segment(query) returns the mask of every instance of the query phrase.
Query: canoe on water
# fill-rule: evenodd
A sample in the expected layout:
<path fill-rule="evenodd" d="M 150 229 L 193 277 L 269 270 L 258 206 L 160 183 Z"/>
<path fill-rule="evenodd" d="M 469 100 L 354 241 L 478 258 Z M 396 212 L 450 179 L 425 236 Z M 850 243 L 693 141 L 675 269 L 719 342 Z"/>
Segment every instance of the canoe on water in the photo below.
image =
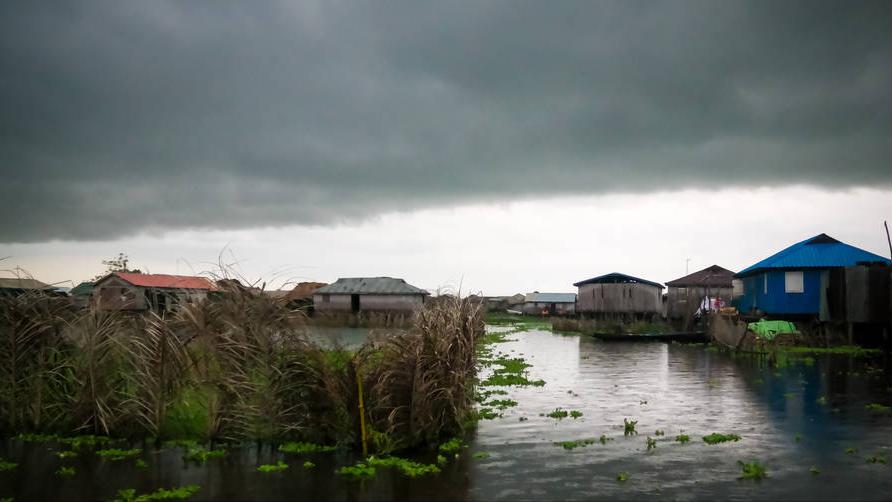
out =
<path fill-rule="evenodd" d="M 691 343 L 698 342 L 706 342 L 708 339 L 706 331 L 699 331 L 695 332 L 648 333 L 638 334 L 625 333 L 627 334 L 607 333 L 594 333 L 591 335 L 603 341 L 663 341 L 667 342 L 671 341 L 686 342 Z"/>

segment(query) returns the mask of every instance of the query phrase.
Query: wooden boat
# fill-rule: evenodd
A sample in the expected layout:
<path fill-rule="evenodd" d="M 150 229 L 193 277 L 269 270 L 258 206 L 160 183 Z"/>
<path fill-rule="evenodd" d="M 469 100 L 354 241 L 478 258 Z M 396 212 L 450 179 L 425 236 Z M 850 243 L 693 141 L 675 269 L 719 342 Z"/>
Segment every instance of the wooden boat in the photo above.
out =
<path fill-rule="evenodd" d="M 673 341 L 689 343 L 700 343 L 708 341 L 708 334 L 704 331 L 695 331 L 693 332 L 648 333 L 637 334 L 627 333 L 592 333 L 592 336 L 603 341 L 659 341 L 668 342 Z"/>

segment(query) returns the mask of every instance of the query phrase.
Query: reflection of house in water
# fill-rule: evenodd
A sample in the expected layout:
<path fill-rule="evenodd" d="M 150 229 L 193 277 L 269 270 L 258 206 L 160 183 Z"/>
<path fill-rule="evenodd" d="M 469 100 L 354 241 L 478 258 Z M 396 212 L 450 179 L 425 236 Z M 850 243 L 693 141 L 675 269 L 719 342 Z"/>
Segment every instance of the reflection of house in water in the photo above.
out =
<path fill-rule="evenodd" d="M 429 293 L 422 289 L 407 283 L 403 279 L 387 277 L 375 277 L 371 278 L 339 278 L 336 282 L 313 291 L 313 303 L 315 311 L 320 313 L 333 312 L 411 312 L 421 307 Z"/>
<path fill-rule="evenodd" d="M 535 292 L 526 294 L 522 309 L 522 313 L 530 315 L 573 315 L 576 311 L 576 293 L 543 293 Z"/>
<path fill-rule="evenodd" d="M 649 319 L 662 316 L 662 284 L 620 273 L 611 273 L 574 283 L 578 288 L 576 311 L 588 317 L 601 318 Z"/>
<path fill-rule="evenodd" d="M 93 288 L 93 299 L 98 308 L 106 310 L 140 311 L 152 309 L 158 312 L 166 312 L 178 304 L 199 301 L 207 297 L 208 292 L 219 289 L 214 283 L 204 277 L 114 272 L 97 281 Z"/>

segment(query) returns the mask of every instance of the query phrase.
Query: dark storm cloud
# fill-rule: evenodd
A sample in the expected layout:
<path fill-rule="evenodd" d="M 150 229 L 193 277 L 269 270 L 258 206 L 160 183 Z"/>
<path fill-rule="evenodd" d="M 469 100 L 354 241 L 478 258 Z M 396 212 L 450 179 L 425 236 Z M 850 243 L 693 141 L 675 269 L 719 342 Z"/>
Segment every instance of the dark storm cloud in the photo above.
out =
<path fill-rule="evenodd" d="M 0 242 L 108 238 L 149 230 L 177 228 L 237 228 L 295 223 L 322 224 L 372 216 L 383 211 L 537 195 L 648 191 L 693 187 L 810 184 L 828 187 L 889 186 L 892 181 L 892 9 L 888 2 L 515 2 L 299 2 L 276 4 L 265 2 L 108 2 L 5 4 L 0 22 L 0 196 L 6 209 L 0 223 Z"/>

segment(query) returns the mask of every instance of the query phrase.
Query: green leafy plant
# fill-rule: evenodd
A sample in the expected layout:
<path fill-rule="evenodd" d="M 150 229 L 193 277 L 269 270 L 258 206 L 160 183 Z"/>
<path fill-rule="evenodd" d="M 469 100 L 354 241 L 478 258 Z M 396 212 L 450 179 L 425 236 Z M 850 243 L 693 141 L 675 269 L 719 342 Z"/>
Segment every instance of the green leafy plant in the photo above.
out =
<path fill-rule="evenodd" d="M 460 438 L 454 437 L 443 443 L 438 446 L 439 452 L 448 454 L 451 453 L 456 453 L 460 451 L 460 449 L 464 447 L 464 443 Z"/>
<path fill-rule="evenodd" d="M 136 468 L 140 469 L 144 469 L 148 467 L 148 463 L 141 459 L 137 459 L 134 464 Z"/>
<path fill-rule="evenodd" d="M 646 448 L 648 451 L 657 447 L 657 442 L 649 436 L 646 439 Z"/>
<path fill-rule="evenodd" d="M 629 436 L 627 435 L 637 434 L 636 427 L 638 420 L 633 421 L 626 418 L 624 418 L 624 435 Z"/>
<path fill-rule="evenodd" d="M 66 451 L 59 451 L 55 452 L 55 454 L 59 459 L 63 459 L 73 458 L 77 456 L 77 452 L 69 450 L 64 450 Z"/>
<path fill-rule="evenodd" d="M 690 436 L 686 434 L 680 434 L 675 437 L 675 441 L 680 442 L 678 443 L 684 444 L 690 441 Z"/>
<path fill-rule="evenodd" d="M 184 460 L 200 463 L 204 463 L 213 458 L 221 458 L 227 454 L 226 450 L 222 448 L 211 450 L 206 449 L 200 446 L 196 446 L 187 449 L 183 456 Z"/>
<path fill-rule="evenodd" d="M 736 434 L 728 434 L 714 433 L 703 437 L 703 441 L 710 445 L 720 444 L 721 443 L 733 441 L 735 442 L 740 440 L 742 438 Z"/>
<path fill-rule="evenodd" d="M 822 406 L 826 406 L 827 404 L 827 400 L 826 396 L 819 396 L 821 397 L 817 398 L 816 403 Z"/>
<path fill-rule="evenodd" d="M 189 485 L 181 487 L 168 489 L 162 488 L 148 494 L 137 495 L 135 489 L 130 489 L 120 490 L 113 502 L 148 502 L 166 500 L 180 500 L 189 498 L 200 490 L 199 485 Z"/>
<path fill-rule="evenodd" d="M 594 439 L 579 439 L 581 440 L 566 441 L 553 443 L 557 446 L 560 446 L 567 450 L 572 450 L 576 448 L 583 447 L 593 444 L 598 441 Z"/>
<path fill-rule="evenodd" d="M 343 466 L 336 471 L 337 474 L 354 479 L 361 479 L 374 477 L 376 473 L 376 469 L 373 467 L 364 463 L 358 463 L 352 466 Z"/>
<path fill-rule="evenodd" d="M 316 467 L 316 464 L 311 461 L 307 460 L 302 464 L 303 468 L 307 469 L 311 469 Z"/>
<path fill-rule="evenodd" d="M 485 459 L 490 457 L 490 453 L 486 452 L 477 452 L 472 455 L 474 459 Z"/>
<path fill-rule="evenodd" d="M 876 454 L 866 458 L 866 462 L 868 463 L 875 464 L 879 463 L 882 464 L 886 464 L 887 460 L 884 454 L 880 453 Z"/>
<path fill-rule="evenodd" d="M 0 472 L 15 470 L 18 465 L 17 463 L 8 461 L 2 458 L 0 458 Z"/>
<path fill-rule="evenodd" d="M 260 465 L 257 469 L 257 471 L 266 473 L 279 472 L 286 470 L 290 466 L 282 461 L 280 460 L 275 464 L 268 464 Z"/>
<path fill-rule="evenodd" d="M 570 416 L 574 419 L 576 419 L 583 416 L 583 413 L 577 410 L 571 410 L 570 412 Z"/>
<path fill-rule="evenodd" d="M 809 469 L 809 471 L 812 475 L 816 475 L 820 474 L 820 470 L 817 468 L 813 466 Z"/>
<path fill-rule="evenodd" d="M 547 413 L 546 416 L 552 418 L 560 420 L 569 416 L 569 412 L 561 408 L 557 408 L 551 412 Z"/>
<path fill-rule="evenodd" d="M 665 434 L 666 433 L 662 430 L 658 429 L 655 432 L 655 436 L 664 436 Z"/>
<path fill-rule="evenodd" d="M 607 441 L 612 441 L 613 439 L 614 438 L 610 438 L 605 435 L 602 434 L 599 438 L 599 442 L 603 445 L 606 444 Z"/>
<path fill-rule="evenodd" d="M 742 461 L 738 461 L 738 465 L 742 468 L 742 474 L 739 479 L 763 479 L 768 475 L 765 467 L 757 461 L 754 461 L 746 463 Z"/>
<path fill-rule="evenodd" d="M 802 438 L 802 435 L 797 433 L 794 438 L 795 442 L 801 442 Z"/>
<path fill-rule="evenodd" d="M 617 481 L 622 482 L 623 482 L 627 481 L 629 477 L 628 473 L 624 472 L 620 472 L 616 477 Z"/>
<path fill-rule="evenodd" d="M 892 407 L 883 405 L 878 403 L 871 403 L 866 405 L 866 410 L 877 413 L 886 414 L 892 412 Z"/>
<path fill-rule="evenodd" d="M 386 457 L 382 458 L 370 457 L 367 460 L 368 465 L 374 467 L 395 468 L 403 474 L 412 478 L 428 474 L 439 473 L 440 469 L 436 465 L 428 464 L 422 464 L 398 457 Z"/>
<path fill-rule="evenodd" d="M 97 455 L 104 460 L 113 461 L 120 461 L 135 457 L 141 454 L 142 450 L 138 448 L 126 450 L 118 449 L 105 449 L 96 451 L 96 455 Z"/>
<path fill-rule="evenodd" d="M 437 462 L 437 464 L 441 466 L 446 464 L 448 461 L 448 460 L 445 456 L 441 455 L 438 454 L 436 458 Z"/>
<path fill-rule="evenodd" d="M 284 453 L 295 454 L 304 454 L 311 453 L 330 452 L 334 451 L 338 448 L 335 446 L 329 446 L 312 443 L 302 442 L 288 442 L 279 446 L 278 450 Z"/>
<path fill-rule="evenodd" d="M 73 476 L 76 472 L 75 468 L 74 467 L 66 466 L 62 466 L 56 471 L 56 475 L 62 477 L 66 477 Z"/>
<path fill-rule="evenodd" d="M 845 453 L 849 455 L 857 453 L 858 450 L 857 449 L 853 447 L 850 447 L 845 449 Z"/>

